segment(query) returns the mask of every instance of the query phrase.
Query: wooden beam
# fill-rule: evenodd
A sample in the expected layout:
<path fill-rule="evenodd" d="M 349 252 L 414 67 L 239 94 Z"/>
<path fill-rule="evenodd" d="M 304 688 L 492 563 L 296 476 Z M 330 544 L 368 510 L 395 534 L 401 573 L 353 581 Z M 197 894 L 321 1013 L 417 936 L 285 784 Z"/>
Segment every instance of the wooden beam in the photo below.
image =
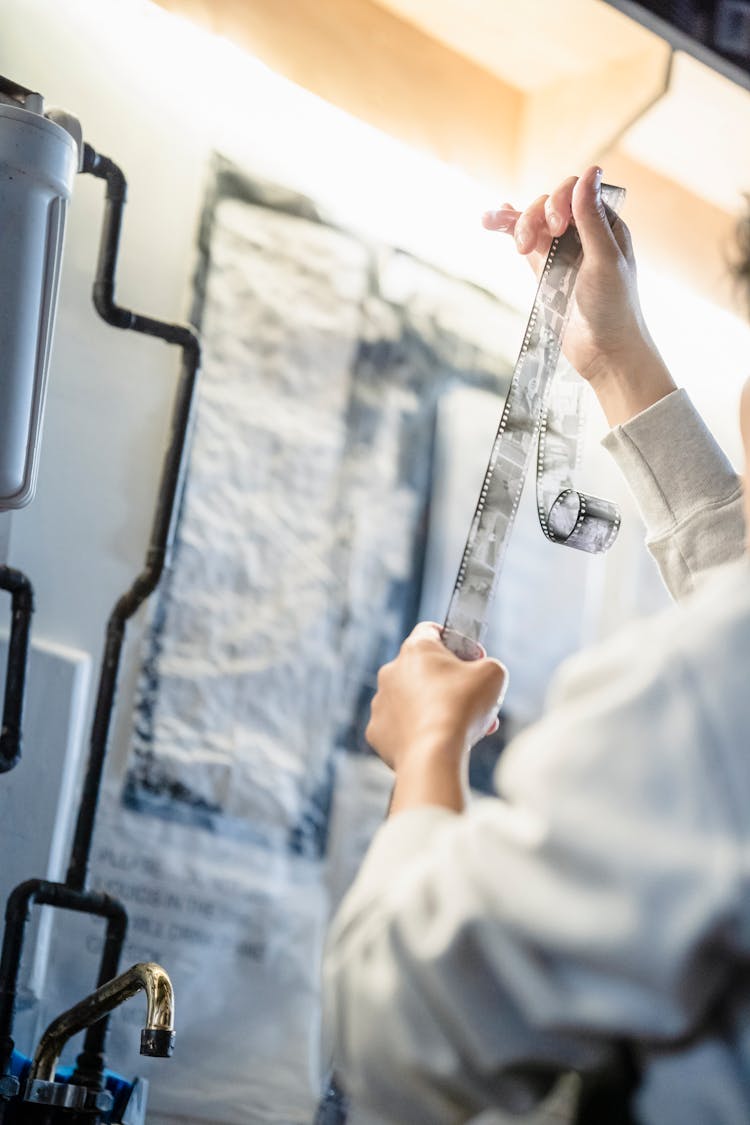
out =
<path fill-rule="evenodd" d="M 524 93 L 371 0 L 157 0 L 161 6 L 235 42 L 279 73 L 383 131 L 463 169 L 488 184 L 488 198 L 511 199 L 523 206 L 567 174 L 576 173 L 592 161 L 600 161 L 609 180 L 629 188 L 625 214 L 641 256 L 721 306 L 734 307 L 724 254 L 732 239 L 732 217 L 668 177 L 627 156 L 617 145 L 618 135 L 661 94 L 666 78 L 669 47 L 654 35 L 634 54 L 602 63 L 592 47 L 590 66 Z"/>
<path fill-rule="evenodd" d="M 198 0 L 156 0 L 163 7 L 237 43 L 280 74 L 375 127 L 468 172 L 502 194 L 512 184 L 523 102 L 523 93 L 370 0 Z"/>
<path fill-rule="evenodd" d="M 728 266 L 735 251 L 736 218 L 667 177 L 622 153 L 613 151 L 603 164 L 607 178 L 626 187 L 628 192 L 622 215 L 632 233 L 636 255 L 649 261 L 652 266 L 712 303 L 735 313 L 745 315 Z"/>
<path fill-rule="evenodd" d="M 593 162 L 602 162 L 617 140 L 635 121 L 666 93 L 671 53 L 669 45 L 653 36 L 639 53 L 629 58 L 600 63 L 594 54 L 591 64 L 578 74 L 568 76 L 529 94 L 524 109 L 517 165 L 517 179 L 522 199 L 538 195 L 567 175 L 574 174 Z"/>

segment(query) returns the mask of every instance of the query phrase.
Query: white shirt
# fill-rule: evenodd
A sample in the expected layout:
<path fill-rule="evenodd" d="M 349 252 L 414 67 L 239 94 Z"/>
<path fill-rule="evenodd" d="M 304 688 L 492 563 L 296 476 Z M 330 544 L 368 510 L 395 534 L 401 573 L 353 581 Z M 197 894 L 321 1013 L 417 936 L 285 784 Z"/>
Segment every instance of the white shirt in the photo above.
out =
<path fill-rule="evenodd" d="M 750 1119 L 750 720 L 750 561 L 742 552 L 744 531 L 740 482 L 682 392 L 676 392 L 604 439 L 632 485 L 646 520 L 651 549 L 680 604 L 568 662 L 553 685 L 546 714 L 505 749 L 496 779 L 499 798 L 480 798 L 462 815 L 435 806 L 402 812 L 382 825 L 331 928 L 324 968 L 327 1031 L 342 1081 L 359 1103 L 373 1106 L 383 1120 L 406 1125 L 440 1125 L 468 1120 L 488 1107 L 521 1110 L 531 1105 L 528 1084 L 517 1076 L 535 1066 L 586 1069 L 604 1062 L 616 1038 L 633 1037 L 644 1076 L 635 1105 L 639 1121 L 655 1125 L 745 1125 Z M 702 1024 L 718 994 L 730 989 L 718 1022 L 703 1030 L 693 1046 L 674 1050 L 669 1041 Z"/>

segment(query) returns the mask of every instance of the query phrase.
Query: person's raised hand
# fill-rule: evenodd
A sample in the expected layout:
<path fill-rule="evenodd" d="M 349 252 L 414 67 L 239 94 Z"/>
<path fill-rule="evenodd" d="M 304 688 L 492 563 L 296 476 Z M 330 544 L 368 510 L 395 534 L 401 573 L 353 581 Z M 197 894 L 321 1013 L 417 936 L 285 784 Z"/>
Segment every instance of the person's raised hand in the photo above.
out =
<path fill-rule="evenodd" d="M 606 207 L 601 198 L 601 169 L 593 165 L 581 177 L 569 176 L 549 195 L 542 195 L 521 212 L 507 204 L 482 216 L 484 227 L 512 235 L 518 252 L 526 256 L 539 276 L 553 238 L 564 233 L 572 221 L 578 229 L 584 257 L 577 278 L 568 326 L 562 348 L 571 365 L 594 387 L 611 425 L 623 422 L 676 388 L 653 342 L 644 321 L 637 288 L 636 269 L 629 229 L 622 220 Z"/>

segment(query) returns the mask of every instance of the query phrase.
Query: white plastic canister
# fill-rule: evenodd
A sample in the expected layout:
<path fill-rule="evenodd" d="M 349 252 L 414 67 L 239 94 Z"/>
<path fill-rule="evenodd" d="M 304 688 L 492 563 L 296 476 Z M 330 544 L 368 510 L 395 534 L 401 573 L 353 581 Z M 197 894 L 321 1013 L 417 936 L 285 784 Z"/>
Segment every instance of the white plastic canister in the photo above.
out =
<path fill-rule="evenodd" d="M 0 103 L 0 510 L 23 507 L 33 498 L 38 470 L 38 457 L 52 337 L 57 301 L 66 214 L 79 159 L 77 143 L 64 128 L 30 109 Z"/>

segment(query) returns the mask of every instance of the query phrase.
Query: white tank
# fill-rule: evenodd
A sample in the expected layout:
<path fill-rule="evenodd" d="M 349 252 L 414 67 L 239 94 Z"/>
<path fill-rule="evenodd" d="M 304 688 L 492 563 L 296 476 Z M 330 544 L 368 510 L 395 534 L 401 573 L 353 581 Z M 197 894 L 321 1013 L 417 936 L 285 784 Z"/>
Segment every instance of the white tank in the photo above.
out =
<path fill-rule="evenodd" d="M 78 144 L 66 129 L 42 116 L 40 98 L 36 99 L 40 112 L 14 104 L 0 103 L 0 511 L 22 507 L 32 500 L 38 471 L 38 456 L 61 264 L 66 212 L 79 162 Z"/>

